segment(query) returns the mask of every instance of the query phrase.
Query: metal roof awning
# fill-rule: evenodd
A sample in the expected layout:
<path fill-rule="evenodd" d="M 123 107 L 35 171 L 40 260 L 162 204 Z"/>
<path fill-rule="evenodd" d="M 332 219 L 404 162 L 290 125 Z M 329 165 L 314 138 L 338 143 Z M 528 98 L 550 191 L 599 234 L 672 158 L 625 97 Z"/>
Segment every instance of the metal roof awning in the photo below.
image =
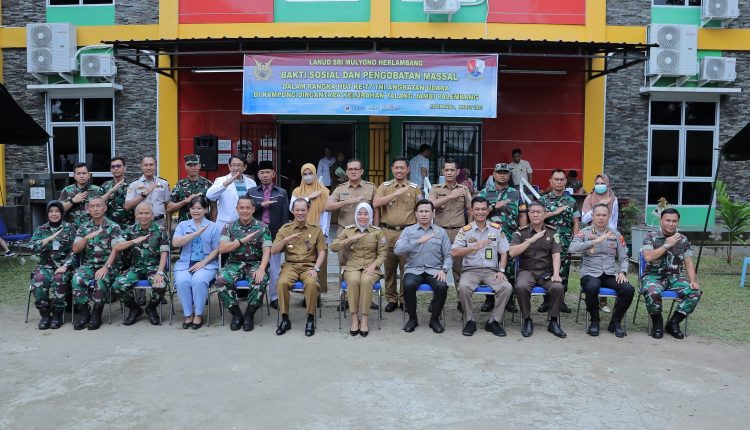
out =
<path fill-rule="evenodd" d="M 21 108 L 13 98 L 4 85 L 0 84 L 0 111 L 3 112 L 0 128 L 0 144 L 7 144 L 25 146 L 39 146 L 46 145 L 50 136 L 48 134 L 45 129 L 35 122 L 33 118 Z"/>
<path fill-rule="evenodd" d="M 174 79 L 174 72 L 181 70 L 241 69 L 241 65 L 193 65 L 181 66 L 176 59 L 182 56 L 243 54 L 251 52 L 314 52 L 379 50 L 396 51 L 412 51 L 442 53 L 459 53 L 463 52 L 496 53 L 503 57 L 574 58 L 585 60 L 586 65 L 582 71 L 586 72 L 589 79 L 594 79 L 646 61 L 649 49 L 654 44 L 641 44 L 604 42 L 500 39 L 489 40 L 421 38 L 317 38 L 283 37 L 279 38 L 207 38 L 101 41 L 114 46 L 117 58 Z M 160 60 L 160 56 L 170 58 L 168 64 Z"/>

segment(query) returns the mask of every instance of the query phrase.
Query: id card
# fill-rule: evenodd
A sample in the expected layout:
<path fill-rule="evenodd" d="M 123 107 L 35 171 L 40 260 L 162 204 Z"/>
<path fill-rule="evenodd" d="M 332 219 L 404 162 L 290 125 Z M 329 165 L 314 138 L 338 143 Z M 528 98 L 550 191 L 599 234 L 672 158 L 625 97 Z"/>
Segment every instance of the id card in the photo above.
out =
<path fill-rule="evenodd" d="M 484 254 L 485 259 L 491 260 L 493 257 L 493 249 L 491 248 L 486 248 L 485 251 L 485 256 Z"/>
<path fill-rule="evenodd" d="M 57 251 L 60 249 L 61 245 L 61 244 L 59 241 L 55 240 L 52 243 L 52 249 L 53 251 Z"/>

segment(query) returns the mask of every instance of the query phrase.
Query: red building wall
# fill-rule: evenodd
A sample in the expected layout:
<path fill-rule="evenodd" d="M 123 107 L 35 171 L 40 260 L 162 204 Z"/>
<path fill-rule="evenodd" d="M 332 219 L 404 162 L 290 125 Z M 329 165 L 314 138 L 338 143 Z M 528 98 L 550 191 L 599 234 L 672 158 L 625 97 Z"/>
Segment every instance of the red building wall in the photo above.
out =
<path fill-rule="evenodd" d="M 240 23 L 263 22 L 273 22 L 274 0 L 179 0 L 179 22 L 183 24 L 206 23 Z"/>
<path fill-rule="evenodd" d="M 585 25 L 585 0 L 494 0 L 487 3 L 489 8 L 487 22 L 498 23 L 566 24 L 579 25 Z M 602 0 L 589 0 L 593 1 L 604 1 Z"/>

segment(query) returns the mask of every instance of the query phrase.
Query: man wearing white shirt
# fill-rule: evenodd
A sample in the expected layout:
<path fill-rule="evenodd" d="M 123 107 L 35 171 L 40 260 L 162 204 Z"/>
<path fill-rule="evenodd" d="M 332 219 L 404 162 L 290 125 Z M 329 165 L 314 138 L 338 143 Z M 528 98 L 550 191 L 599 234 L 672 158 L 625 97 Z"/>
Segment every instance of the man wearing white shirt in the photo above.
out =
<path fill-rule="evenodd" d="M 239 197 L 245 195 L 248 190 L 257 186 L 254 180 L 243 174 L 246 166 L 245 160 L 238 156 L 232 155 L 229 159 L 229 174 L 225 176 L 217 178 L 205 194 L 209 200 L 217 202 L 217 207 L 216 224 L 220 230 L 225 224 L 235 221 L 238 217 L 236 210 L 236 205 Z"/>
<path fill-rule="evenodd" d="M 330 166 L 335 163 L 336 159 L 332 153 L 332 148 L 329 146 L 324 146 L 324 157 L 319 160 L 317 167 L 317 171 L 318 177 L 322 177 L 322 184 L 327 187 L 331 188 L 331 183 Z"/>
<path fill-rule="evenodd" d="M 424 186 L 424 180 L 429 174 L 429 160 L 431 149 L 430 145 L 424 144 L 419 147 L 419 154 L 412 158 L 409 162 L 409 181 L 415 183 L 420 187 Z"/>

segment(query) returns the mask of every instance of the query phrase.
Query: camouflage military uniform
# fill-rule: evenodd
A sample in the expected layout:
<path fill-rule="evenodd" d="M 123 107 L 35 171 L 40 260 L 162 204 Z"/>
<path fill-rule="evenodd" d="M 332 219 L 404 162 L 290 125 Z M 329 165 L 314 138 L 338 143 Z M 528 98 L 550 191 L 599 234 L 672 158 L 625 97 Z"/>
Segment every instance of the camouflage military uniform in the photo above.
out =
<path fill-rule="evenodd" d="M 50 306 L 50 293 L 52 299 L 52 303 L 55 308 L 62 308 L 66 307 L 65 297 L 72 272 L 70 265 L 64 274 L 54 274 L 55 270 L 64 264 L 72 263 L 72 245 L 76 235 L 76 231 L 72 224 L 63 221 L 58 228 L 52 228 L 48 222 L 37 228 L 31 239 L 32 252 L 40 258 L 40 264 L 31 274 L 31 285 L 35 299 L 35 304 L 37 308 Z M 59 230 L 63 230 L 56 238 L 45 246 L 41 242 Z"/>
<path fill-rule="evenodd" d="M 662 294 L 664 290 L 675 291 L 682 300 L 677 306 L 677 310 L 687 315 L 692 313 L 700 300 L 702 294 L 702 290 L 694 290 L 690 288 L 690 283 L 684 271 L 684 260 L 692 256 L 691 245 L 687 238 L 683 236 L 677 244 L 667 250 L 661 258 L 647 263 L 641 281 L 641 289 L 647 309 L 650 314 L 661 313 L 662 309 Z M 659 249 L 666 241 L 664 233 L 660 230 L 647 233 L 643 241 L 641 251 Z"/>
<path fill-rule="evenodd" d="M 490 204 L 494 206 L 499 201 L 507 200 L 507 203 L 501 207 L 492 209 L 489 216 L 490 221 L 498 223 L 502 226 L 502 231 L 509 243 L 512 240 L 513 234 L 518 228 L 519 206 L 519 193 L 515 188 L 508 186 L 502 190 L 497 190 L 494 185 L 490 186 L 489 184 L 478 195 L 486 198 Z M 514 281 L 515 277 L 515 264 L 508 264 L 505 274 L 510 282 Z"/>
<path fill-rule="evenodd" d="M 101 279 L 96 282 L 90 293 L 89 283 L 94 279 L 95 272 L 105 264 L 111 253 L 114 245 L 123 241 L 122 231 L 118 224 L 105 217 L 101 226 L 95 225 L 91 219 L 77 229 L 76 239 L 80 239 L 89 234 L 102 228 L 102 232 L 88 241 L 86 246 L 82 252 L 80 265 L 73 275 L 72 280 L 74 299 L 76 305 L 87 305 L 90 300 L 96 303 L 101 303 L 109 291 L 114 275 L 111 270 Z"/>
<path fill-rule="evenodd" d="M 124 240 L 128 241 L 150 234 L 148 239 L 131 247 L 134 264 L 117 276 L 112 286 L 115 295 L 127 302 L 129 298 L 135 301 L 135 295 L 133 289 L 134 284 L 139 280 L 146 279 L 154 286 L 154 277 L 158 270 L 161 254 L 170 250 L 169 238 L 164 227 L 153 221 L 147 229 L 143 229 L 141 225 L 137 223 L 127 229 L 123 234 Z M 163 285 L 160 289 L 155 287 L 151 289 L 151 302 L 160 301 L 165 292 L 168 281 L 168 277 L 165 272 Z"/>
<path fill-rule="evenodd" d="M 127 183 L 125 183 L 111 195 L 107 202 L 107 208 L 106 217 L 111 220 L 119 224 L 123 231 L 134 223 L 134 215 L 133 211 L 124 209 L 124 205 L 127 192 Z M 113 188 L 115 184 L 114 180 L 108 180 L 102 184 L 102 194 L 104 194 Z"/>
<path fill-rule="evenodd" d="M 540 202 L 545 205 L 547 212 L 552 212 L 565 205 L 566 209 L 558 215 L 553 216 L 546 219 L 544 223 L 556 227 L 562 247 L 562 251 L 560 255 L 561 264 L 560 269 L 560 274 L 563 286 L 567 290 L 571 261 L 570 254 L 568 250 L 570 244 L 572 240 L 574 219 L 582 217 L 580 213 L 576 208 L 576 203 L 574 198 L 568 195 L 564 194 L 558 197 L 552 192 L 541 196 Z"/>
<path fill-rule="evenodd" d="M 72 223 L 75 228 L 78 228 L 91 219 L 87 210 L 88 201 L 96 197 L 100 197 L 103 193 L 102 188 L 95 185 L 89 184 L 82 188 L 78 188 L 77 184 L 72 184 L 65 187 L 61 192 L 58 200 L 64 203 L 71 203 L 72 207 L 66 212 L 65 220 Z M 75 195 L 84 192 L 88 192 L 87 199 L 79 203 L 73 203 L 72 200 Z"/>
<path fill-rule="evenodd" d="M 263 256 L 263 248 L 270 248 L 272 244 L 271 234 L 267 225 L 254 219 L 246 225 L 239 220 L 226 224 L 222 230 L 220 242 L 228 242 L 236 241 L 255 231 L 260 230 L 251 241 L 241 245 L 235 250 L 229 253 L 225 263 L 216 279 L 215 285 L 222 302 L 227 309 L 237 304 L 235 281 L 244 279 L 250 281 L 250 290 L 247 298 L 248 304 L 260 309 L 261 305 L 261 293 L 265 293 L 269 275 L 264 275 L 263 281 L 259 284 L 254 283 L 252 275 L 258 269 Z"/>
<path fill-rule="evenodd" d="M 178 181 L 172 190 L 171 198 L 171 202 L 177 203 L 194 194 L 200 194 L 205 196 L 208 189 L 213 183 L 200 175 L 195 181 L 191 181 L 189 178 L 185 178 Z M 179 218 L 178 222 L 184 221 L 190 219 L 189 208 L 187 205 L 179 209 Z"/>

